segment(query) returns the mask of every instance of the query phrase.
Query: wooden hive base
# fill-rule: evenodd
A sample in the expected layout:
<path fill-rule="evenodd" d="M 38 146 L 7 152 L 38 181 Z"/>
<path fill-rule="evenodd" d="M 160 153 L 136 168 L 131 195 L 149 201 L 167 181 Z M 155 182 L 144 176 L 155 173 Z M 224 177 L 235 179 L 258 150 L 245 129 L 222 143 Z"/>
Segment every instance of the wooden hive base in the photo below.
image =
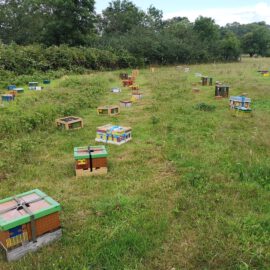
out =
<path fill-rule="evenodd" d="M 90 171 L 90 169 L 85 170 L 81 169 L 76 169 L 76 177 L 92 176 L 99 175 L 103 175 L 107 174 L 108 170 L 107 166 L 102 168 L 96 169 L 94 167 L 92 171 Z"/>
<path fill-rule="evenodd" d="M 62 230 L 61 229 L 57 229 L 59 230 L 53 232 L 47 233 L 46 234 L 42 236 L 37 238 L 37 242 L 27 242 L 21 246 L 9 251 L 7 249 L 6 253 L 7 261 L 9 261 L 9 262 L 18 260 L 28 253 L 37 251 L 39 249 L 42 247 L 47 245 L 61 238 L 62 234 Z"/>

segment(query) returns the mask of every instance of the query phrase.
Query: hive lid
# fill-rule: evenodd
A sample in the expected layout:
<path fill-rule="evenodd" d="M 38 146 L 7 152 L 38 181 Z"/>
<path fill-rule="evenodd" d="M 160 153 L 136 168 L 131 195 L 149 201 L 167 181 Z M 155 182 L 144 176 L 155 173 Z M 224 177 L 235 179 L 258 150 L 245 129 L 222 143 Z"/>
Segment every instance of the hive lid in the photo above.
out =
<path fill-rule="evenodd" d="M 98 158 L 107 157 L 108 155 L 107 151 L 106 150 L 105 146 L 101 145 L 102 146 L 93 146 L 75 147 L 74 150 L 74 156 L 75 160 L 85 159 L 89 158 L 89 147 L 91 151 L 91 157 L 94 158 Z"/>
<path fill-rule="evenodd" d="M 251 98 L 243 97 L 245 96 L 231 96 L 230 99 L 232 101 L 245 102 L 249 102 L 250 103 L 251 102 Z"/>
<path fill-rule="evenodd" d="M 114 134 L 115 133 L 122 133 L 132 130 L 130 127 L 126 127 L 113 125 L 111 124 L 107 124 L 107 125 L 99 127 L 97 129 L 98 132 L 110 133 Z"/>
<path fill-rule="evenodd" d="M 36 189 L 31 191 L 20 194 L 13 197 L 5 198 L 7 199 L 0 200 L 0 231 L 4 231 L 30 222 L 31 216 L 30 212 L 34 216 L 35 220 L 53 213 L 58 212 L 61 210 L 60 204 L 44 193 L 38 189 Z M 27 208 L 28 211 L 25 211 L 22 205 Z"/>

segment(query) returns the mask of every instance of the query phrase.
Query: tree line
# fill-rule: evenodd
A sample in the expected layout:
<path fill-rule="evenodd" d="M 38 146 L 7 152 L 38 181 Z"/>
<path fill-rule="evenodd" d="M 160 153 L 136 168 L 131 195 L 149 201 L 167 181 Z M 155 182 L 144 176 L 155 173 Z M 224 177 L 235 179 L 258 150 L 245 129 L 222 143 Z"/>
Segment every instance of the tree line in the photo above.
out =
<path fill-rule="evenodd" d="M 116 0 L 109 3 L 108 7 L 103 10 L 101 14 L 95 13 L 95 0 L 0 0 L 0 39 L 2 43 L 2 52 L 15 44 L 22 46 L 31 46 L 34 52 L 43 50 L 39 48 L 46 48 L 46 52 L 59 53 L 59 49 L 48 49 L 49 47 L 67 45 L 81 49 L 81 56 L 85 58 L 84 52 L 89 53 L 89 48 L 93 48 L 91 54 L 103 55 L 105 63 L 113 54 L 120 58 L 119 65 L 114 66 L 121 66 L 121 57 L 125 65 L 165 64 L 184 63 L 195 63 L 215 61 L 236 61 L 243 52 L 251 56 L 255 55 L 270 56 L 270 27 L 263 22 L 242 25 L 236 22 L 222 27 L 216 24 L 214 19 L 200 16 L 194 22 L 190 22 L 187 17 L 177 17 L 165 20 L 162 11 L 151 5 L 145 12 L 129 0 Z M 72 54 L 75 50 L 67 50 Z M 104 51 L 108 52 L 106 57 Z"/>

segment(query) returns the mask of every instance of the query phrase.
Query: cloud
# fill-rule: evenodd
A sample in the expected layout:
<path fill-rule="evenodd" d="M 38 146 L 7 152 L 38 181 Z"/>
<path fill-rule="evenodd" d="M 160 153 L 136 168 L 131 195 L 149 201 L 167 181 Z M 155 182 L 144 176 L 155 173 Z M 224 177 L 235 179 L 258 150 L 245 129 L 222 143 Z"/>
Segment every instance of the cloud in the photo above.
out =
<path fill-rule="evenodd" d="M 242 24 L 245 24 L 253 22 L 265 21 L 268 24 L 270 24 L 270 5 L 265 2 L 261 2 L 253 6 L 244 6 L 240 8 L 215 8 L 205 9 L 195 10 L 197 9 L 191 10 L 185 10 L 177 12 L 170 13 L 164 14 L 164 18 L 167 19 L 179 16 L 182 17 L 187 17 L 190 21 L 194 22 L 197 17 L 201 15 L 201 16 L 208 17 L 215 19 L 216 23 L 223 26 L 227 24 L 227 23 L 238 22 Z"/>

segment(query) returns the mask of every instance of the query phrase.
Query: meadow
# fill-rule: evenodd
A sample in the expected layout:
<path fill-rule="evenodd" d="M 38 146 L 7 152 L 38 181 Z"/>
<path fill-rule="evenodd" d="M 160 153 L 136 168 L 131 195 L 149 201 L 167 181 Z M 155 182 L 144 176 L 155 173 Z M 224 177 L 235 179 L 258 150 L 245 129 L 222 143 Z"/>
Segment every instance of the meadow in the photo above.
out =
<path fill-rule="evenodd" d="M 62 239 L 13 263 L 5 262 L 3 252 L 0 257 L 0 270 L 34 269 L 39 270 L 125 270 L 240 269 L 270 269 L 270 139 L 270 77 L 266 78 L 257 73 L 257 69 L 270 69 L 270 59 L 265 58 L 249 59 L 244 57 L 240 63 L 192 65 L 189 73 L 174 67 L 158 67 L 153 74 L 147 69 L 141 69 L 136 83 L 142 88 L 145 97 L 131 108 L 123 108 L 117 117 L 97 116 L 96 111 L 97 106 L 107 104 L 118 104 L 119 100 L 130 96 L 130 90 L 124 88 L 121 94 L 112 94 L 109 87 L 120 86 L 119 71 L 90 73 L 82 75 L 66 75 L 54 80 L 43 92 L 25 92 L 13 103 L 0 109 L 0 199 L 36 188 L 40 189 L 62 204 L 61 218 L 63 229 Z M 95 145 L 95 128 L 108 123 L 131 126 L 133 130 L 133 140 L 121 146 L 107 145 L 109 156 L 109 173 L 105 176 L 88 177 L 75 179 L 73 148 L 77 146 Z M 200 87 L 201 93 L 192 93 L 192 83 L 200 81 L 193 74 L 197 72 L 211 76 L 217 81 L 227 82 L 231 86 L 230 95 L 237 95 L 245 92 L 252 99 L 253 117 L 246 119 L 232 117 L 229 110 L 228 99 L 214 100 L 214 87 Z M 53 121 L 61 115 L 75 115 L 84 118 L 85 128 L 75 131 L 57 130 Z M 212 112 L 196 110 L 196 105 L 203 102 L 216 107 Z"/>

